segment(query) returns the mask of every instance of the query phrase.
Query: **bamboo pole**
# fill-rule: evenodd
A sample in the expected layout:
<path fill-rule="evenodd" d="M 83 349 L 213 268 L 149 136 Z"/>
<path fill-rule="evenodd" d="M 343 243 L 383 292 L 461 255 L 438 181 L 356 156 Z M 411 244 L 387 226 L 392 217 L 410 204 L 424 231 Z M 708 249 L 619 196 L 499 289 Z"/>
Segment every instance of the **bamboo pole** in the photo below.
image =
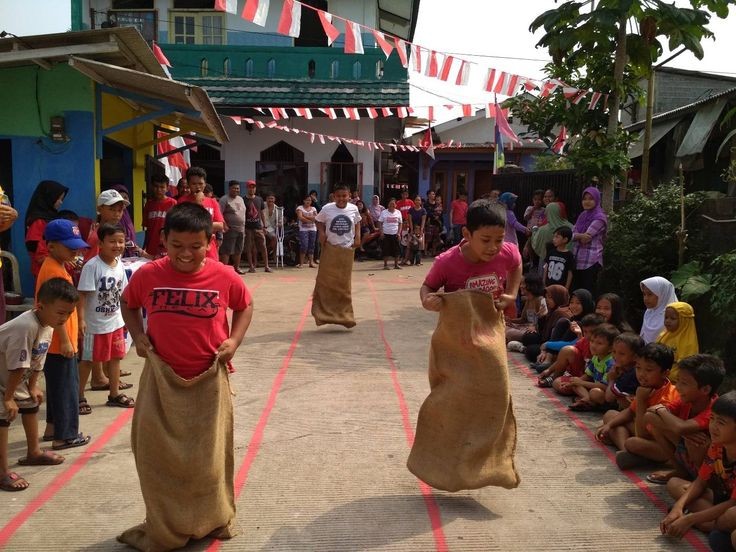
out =
<path fill-rule="evenodd" d="M 680 267 L 684 264 L 685 246 L 687 238 L 687 231 L 685 225 L 685 213 L 684 190 L 684 174 L 682 164 L 681 162 L 678 166 L 680 190 L 680 227 L 676 233 L 678 240 L 678 267 Z"/>

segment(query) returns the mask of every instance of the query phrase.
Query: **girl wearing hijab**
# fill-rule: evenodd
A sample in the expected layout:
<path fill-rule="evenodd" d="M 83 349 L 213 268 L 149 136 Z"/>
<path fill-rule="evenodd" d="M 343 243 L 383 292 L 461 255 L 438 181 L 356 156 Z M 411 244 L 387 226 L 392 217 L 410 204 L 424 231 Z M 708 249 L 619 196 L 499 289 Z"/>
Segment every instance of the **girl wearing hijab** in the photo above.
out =
<path fill-rule="evenodd" d="M 552 241 L 553 235 L 556 229 L 563 226 L 573 228 L 573 225 L 562 215 L 560 203 L 552 202 L 545 207 L 545 217 L 547 221 L 545 225 L 538 227 L 532 234 L 531 241 L 532 248 L 540 260 L 538 268 L 539 275 L 542 275 L 544 271 L 544 260 L 547 255 L 547 247 Z"/>
<path fill-rule="evenodd" d="M 510 192 L 503 192 L 499 198 L 499 202 L 506 207 L 506 224 L 504 241 L 518 245 L 518 241 L 517 232 L 523 232 L 526 236 L 529 232 L 525 225 L 521 224 L 517 219 L 513 210 L 518 196 Z"/>
<path fill-rule="evenodd" d="M 43 236 L 47 223 L 59 217 L 58 211 L 69 189 L 58 182 L 50 180 L 44 180 L 39 183 L 30 199 L 25 219 L 26 234 L 25 239 L 26 248 L 31 258 L 31 271 L 34 278 L 38 275 L 44 260 L 49 253 Z"/>
<path fill-rule="evenodd" d="M 646 310 L 644 314 L 640 335 L 646 344 L 656 341 L 664 327 L 665 310 L 668 304 L 678 301 L 673 284 L 663 277 L 655 276 L 644 280 L 640 282 L 640 288 L 642 292 L 643 300 Z"/>
<path fill-rule="evenodd" d="M 603 259 L 603 250 L 608 224 L 607 217 L 601 206 L 601 198 L 600 191 L 595 187 L 590 186 L 583 191 L 582 206 L 584 210 L 577 218 L 573 231 L 573 252 L 575 256 L 576 264 L 573 280 L 574 289 L 582 288 L 587 289 L 596 295 L 598 275 L 602 267 Z"/>
<path fill-rule="evenodd" d="M 380 204 L 380 197 L 377 195 L 373 195 L 372 202 L 370 206 L 368 206 L 368 210 L 373 221 L 377 221 L 380 217 L 381 212 L 385 210 L 385 207 Z"/>
<path fill-rule="evenodd" d="M 527 358 L 532 362 L 536 361 L 540 353 L 541 345 L 549 340 L 556 325 L 562 319 L 569 319 L 572 315 L 569 306 L 569 293 L 565 287 L 560 285 L 551 285 L 546 288 L 545 298 L 547 306 L 548 314 L 539 320 L 537 326 L 539 331 L 526 333 L 522 338 L 522 343 L 524 347 L 524 352 Z"/>
<path fill-rule="evenodd" d="M 669 373 L 669 378 L 673 383 L 677 383 L 679 372 L 678 362 L 684 358 L 699 353 L 699 346 L 693 308 L 686 302 L 674 302 L 667 305 L 664 314 L 664 329 L 655 341 L 674 349 L 675 361 Z"/>

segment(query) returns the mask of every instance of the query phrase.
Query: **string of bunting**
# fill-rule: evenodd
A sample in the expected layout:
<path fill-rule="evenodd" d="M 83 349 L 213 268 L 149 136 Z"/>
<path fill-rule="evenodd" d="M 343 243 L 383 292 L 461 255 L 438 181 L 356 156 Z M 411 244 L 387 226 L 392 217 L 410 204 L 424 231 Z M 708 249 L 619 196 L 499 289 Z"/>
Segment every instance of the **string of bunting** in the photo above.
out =
<path fill-rule="evenodd" d="M 558 79 L 541 80 L 523 76 L 481 65 L 476 62 L 431 49 L 302 3 L 295 0 L 284 0 L 277 28 L 278 33 L 296 38 L 300 36 L 301 10 L 305 7 L 317 13 L 330 46 L 343 33 L 333 24 L 337 19 L 344 24 L 344 52 L 350 54 L 364 54 L 361 29 L 373 36 L 377 45 L 388 59 L 395 48 L 403 67 L 446 82 L 454 81 L 456 86 L 465 86 L 469 84 L 471 70 L 485 69 L 483 91 L 512 97 L 522 90 L 528 92 L 539 91 L 539 98 L 546 98 L 560 88 L 570 103 L 576 105 L 587 99 L 589 109 L 593 111 L 602 99 L 606 108 L 609 94 L 573 87 Z M 245 0 L 241 18 L 260 26 L 266 26 L 270 0 Z M 237 0 L 215 0 L 215 9 L 233 14 L 237 14 Z"/>

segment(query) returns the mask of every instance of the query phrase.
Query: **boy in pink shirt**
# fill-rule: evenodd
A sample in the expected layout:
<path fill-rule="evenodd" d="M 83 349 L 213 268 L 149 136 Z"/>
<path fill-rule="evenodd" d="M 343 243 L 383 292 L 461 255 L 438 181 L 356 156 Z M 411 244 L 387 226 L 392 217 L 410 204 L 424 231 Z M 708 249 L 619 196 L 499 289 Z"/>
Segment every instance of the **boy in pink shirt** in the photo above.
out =
<path fill-rule="evenodd" d="M 452 201 L 450 205 L 450 216 L 453 233 L 453 239 L 456 244 L 460 243 L 463 236 L 462 231 L 463 226 L 467 223 L 468 206 L 466 194 L 461 192 L 458 196 L 458 198 Z"/>
<path fill-rule="evenodd" d="M 502 310 L 514 305 L 522 276 L 522 264 L 518 247 L 504 242 L 506 220 L 504 209 L 488 200 L 482 199 L 472 203 L 467 212 L 467 219 L 462 228 L 462 242 L 443 253 L 436 258 L 420 290 L 420 295 L 423 307 L 428 310 L 440 311 L 442 299 L 436 292 L 441 289 L 448 292 L 464 289 L 477 289 L 493 295 L 497 307 Z"/>

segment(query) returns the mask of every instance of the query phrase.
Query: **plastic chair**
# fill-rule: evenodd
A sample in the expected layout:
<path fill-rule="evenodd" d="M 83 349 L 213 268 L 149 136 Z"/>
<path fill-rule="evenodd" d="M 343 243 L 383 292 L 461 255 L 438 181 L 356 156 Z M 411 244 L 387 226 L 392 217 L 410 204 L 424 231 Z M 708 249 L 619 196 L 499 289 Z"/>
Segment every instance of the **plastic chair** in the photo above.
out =
<path fill-rule="evenodd" d="M 10 313 L 24 312 L 34 307 L 35 301 L 33 297 L 27 298 L 23 297 L 19 267 L 18 260 L 15 255 L 7 251 L 0 251 L 0 256 L 3 260 L 3 269 L 10 267 L 12 278 L 12 288 L 4 290 L 8 293 L 14 293 L 19 295 L 23 298 L 23 302 L 19 304 L 6 304 L 6 310 L 9 318 L 15 315 Z"/>
<path fill-rule="evenodd" d="M 276 235 L 277 239 L 275 256 L 276 258 L 276 267 L 279 267 L 279 262 L 282 269 L 284 265 L 284 207 L 276 206 L 275 220 L 276 226 Z"/>

